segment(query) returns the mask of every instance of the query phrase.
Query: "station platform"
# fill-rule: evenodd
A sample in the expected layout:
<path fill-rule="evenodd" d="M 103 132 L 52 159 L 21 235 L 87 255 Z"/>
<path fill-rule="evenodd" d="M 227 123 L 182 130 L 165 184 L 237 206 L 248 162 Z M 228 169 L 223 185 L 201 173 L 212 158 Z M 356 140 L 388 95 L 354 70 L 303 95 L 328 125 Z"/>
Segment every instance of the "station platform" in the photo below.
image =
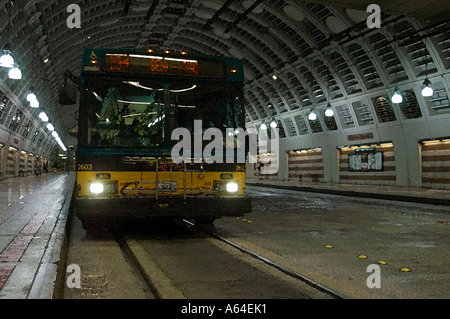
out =
<path fill-rule="evenodd" d="M 39 176 L 32 175 L 24 177 L 11 178 L 0 181 L 0 299 L 47 299 L 52 298 L 55 287 L 58 263 L 65 238 L 65 228 L 75 181 L 75 173 L 45 173 Z"/>
<path fill-rule="evenodd" d="M 296 181 L 283 181 L 260 178 L 247 178 L 246 184 L 253 186 L 264 186 L 282 189 L 310 192 L 360 197 L 411 202 L 439 205 L 450 205 L 450 190 L 445 190 L 421 188 L 404 187 L 354 184 L 334 183 L 310 182 L 308 183 Z"/>

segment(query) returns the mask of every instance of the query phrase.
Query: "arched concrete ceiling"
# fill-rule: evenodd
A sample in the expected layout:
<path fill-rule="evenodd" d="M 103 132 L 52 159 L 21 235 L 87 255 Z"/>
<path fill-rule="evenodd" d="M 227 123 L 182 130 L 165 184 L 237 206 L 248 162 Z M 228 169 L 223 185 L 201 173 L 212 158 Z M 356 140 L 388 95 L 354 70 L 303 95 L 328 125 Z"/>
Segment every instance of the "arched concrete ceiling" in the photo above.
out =
<path fill-rule="evenodd" d="M 75 75 L 79 74 L 83 49 L 87 47 L 165 48 L 237 57 L 243 59 L 246 71 L 247 122 L 254 125 L 274 116 L 280 121 L 288 137 L 315 132 L 305 121 L 306 112 L 313 106 L 349 100 L 376 91 L 388 90 L 397 85 L 422 81 L 425 75 L 447 74 L 450 66 L 449 39 L 449 0 L 378 1 L 383 12 L 381 29 L 367 28 L 365 7 L 373 1 L 329 0 L 296 1 L 292 0 L 238 0 L 230 1 L 208 0 L 90 0 L 86 1 L 68 0 L 0 0 L 0 47 L 8 43 L 12 52 L 24 75 L 21 80 L 8 79 L 7 72 L 0 68 L 0 91 L 5 91 L 12 102 L 11 111 L 2 117 L 13 116 L 13 107 L 23 109 L 25 117 L 34 122 L 33 128 L 43 130 L 37 114 L 42 110 L 46 110 L 66 146 L 75 145 L 75 139 L 68 133 L 76 124 L 75 116 L 76 106 L 59 106 L 57 92 L 66 69 Z M 69 4 L 78 4 L 81 9 L 81 28 L 68 29 L 66 21 L 70 14 L 66 11 Z M 32 86 L 41 103 L 40 109 L 29 109 L 24 96 Z M 338 130 L 345 128 L 345 117 L 336 117 Z M 3 125 L 7 126 L 9 120 L 4 118 Z M 271 79 L 275 72 L 279 80 Z M 350 120 L 356 122 L 356 115 Z"/>
<path fill-rule="evenodd" d="M 380 0 L 376 1 L 370 0 L 360 0 L 356 1 L 352 0 L 308 0 L 308 2 L 325 5 L 332 6 L 355 9 L 365 11 L 370 4 L 378 4 L 386 14 L 395 15 L 407 15 L 419 19 L 430 19 L 428 18 L 439 19 L 446 18 L 450 9 L 450 2 L 446 0 L 436 0 L 416 1 L 402 0 L 398 1 L 386 0 Z"/>

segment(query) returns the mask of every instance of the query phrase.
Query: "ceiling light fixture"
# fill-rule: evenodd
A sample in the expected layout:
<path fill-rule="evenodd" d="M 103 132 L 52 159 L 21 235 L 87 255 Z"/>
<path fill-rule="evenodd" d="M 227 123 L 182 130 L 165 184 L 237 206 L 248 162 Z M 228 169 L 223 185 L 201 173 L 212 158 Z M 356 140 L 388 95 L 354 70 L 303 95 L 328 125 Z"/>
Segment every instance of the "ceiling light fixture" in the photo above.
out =
<path fill-rule="evenodd" d="M 3 50 L 3 53 L 1 57 L 0 58 L 0 65 L 1 67 L 10 68 L 14 67 L 14 58 L 10 55 L 10 51 L 8 50 Z"/>
<path fill-rule="evenodd" d="M 270 127 L 273 128 L 277 128 L 278 126 L 277 122 L 276 122 L 275 118 L 272 118 L 272 120 L 270 124 Z"/>
<path fill-rule="evenodd" d="M 32 100 L 30 103 L 30 107 L 34 108 L 38 108 L 40 104 L 39 103 L 37 100 L 36 98 L 36 100 Z"/>
<path fill-rule="evenodd" d="M 38 108 L 39 107 L 39 103 L 36 96 L 33 92 L 34 88 L 32 86 L 31 89 L 27 95 L 26 100 L 30 103 L 30 107 L 34 108 Z"/>
<path fill-rule="evenodd" d="M 39 118 L 44 122 L 48 122 L 49 120 L 49 119 L 45 112 L 41 112 L 39 115 Z"/>
<path fill-rule="evenodd" d="M 50 123 L 47 124 L 47 129 L 50 131 L 54 131 L 55 130 L 54 126 Z"/>
<path fill-rule="evenodd" d="M 334 112 L 331 107 L 330 100 L 330 94 L 331 96 L 330 87 L 330 80 L 332 79 L 332 75 L 329 71 L 330 67 L 329 68 L 328 61 L 329 57 L 326 59 L 327 63 L 327 71 L 328 69 L 327 76 L 327 98 L 328 102 L 327 107 L 324 114 L 326 116 L 324 117 L 330 118 L 334 116 Z"/>
<path fill-rule="evenodd" d="M 11 79 L 20 80 L 22 77 L 22 73 L 20 69 L 18 68 L 17 64 L 14 64 L 14 67 L 10 69 L 8 73 L 8 77 Z"/>
<path fill-rule="evenodd" d="M 3 52 L 0 58 L 0 65 L 1 67 L 10 68 L 9 72 L 8 73 L 8 77 L 12 79 L 21 79 L 22 75 L 21 71 L 18 68 L 13 58 L 10 53 L 11 53 L 9 44 L 10 36 L 9 31 L 10 23 L 12 28 L 12 26 L 10 14 L 10 10 L 8 8 L 6 3 L 4 7 L 8 17 L 8 20 L 5 28 L 6 32 L 6 43 L 3 48 Z M 12 7 L 14 6 L 13 2 L 9 3 Z"/>
<path fill-rule="evenodd" d="M 432 87 L 431 88 L 431 83 L 429 79 L 427 78 L 426 77 L 423 83 L 423 84 L 425 87 L 423 88 L 421 93 L 423 97 L 430 97 L 434 95 L 434 91 Z"/>
<path fill-rule="evenodd" d="M 261 130 L 266 131 L 267 129 L 267 125 L 263 122 L 260 127 Z"/>
<path fill-rule="evenodd" d="M 394 103 L 398 104 L 403 102 L 402 90 L 401 92 L 397 86 L 394 90 L 394 94 L 391 99 L 393 103 Z"/>
<path fill-rule="evenodd" d="M 31 101 L 37 100 L 37 98 L 35 94 L 34 95 L 33 91 L 30 91 L 27 95 L 26 100 L 29 102 L 33 102 Z"/>
<path fill-rule="evenodd" d="M 315 111 L 314 107 L 313 107 L 310 112 L 308 116 L 308 118 L 310 121 L 314 121 L 317 120 L 317 113 Z"/>
<path fill-rule="evenodd" d="M 334 116 L 334 112 L 331 107 L 331 105 L 332 104 L 328 103 L 327 108 L 325 112 L 325 116 L 328 117 L 332 117 Z"/>

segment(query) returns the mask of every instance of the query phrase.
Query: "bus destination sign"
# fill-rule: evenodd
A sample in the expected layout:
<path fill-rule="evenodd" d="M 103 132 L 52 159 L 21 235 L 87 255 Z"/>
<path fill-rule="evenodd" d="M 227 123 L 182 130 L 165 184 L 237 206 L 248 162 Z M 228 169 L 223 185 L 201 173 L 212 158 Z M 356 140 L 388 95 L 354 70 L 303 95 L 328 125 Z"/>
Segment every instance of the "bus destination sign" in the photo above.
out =
<path fill-rule="evenodd" d="M 226 78 L 227 74 L 227 66 L 225 61 L 217 59 L 201 58 L 195 58 L 191 59 L 153 55 L 135 54 L 107 53 L 104 60 L 105 62 L 104 71 L 108 72 L 132 74 L 156 74 L 174 76 L 188 76 L 197 77 L 220 78 Z"/>

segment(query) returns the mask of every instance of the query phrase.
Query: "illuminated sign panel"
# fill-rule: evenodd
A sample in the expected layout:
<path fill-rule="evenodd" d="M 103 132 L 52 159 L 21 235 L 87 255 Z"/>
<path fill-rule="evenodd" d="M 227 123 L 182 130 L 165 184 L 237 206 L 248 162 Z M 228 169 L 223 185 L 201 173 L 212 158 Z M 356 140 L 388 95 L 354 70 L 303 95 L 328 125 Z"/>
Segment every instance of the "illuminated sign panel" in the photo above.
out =
<path fill-rule="evenodd" d="M 224 60 L 205 58 L 195 58 L 191 59 L 183 58 L 169 57 L 153 55 L 135 54 L 107 53 L 104 58 L 105 64 L 103 68 L 105 72 L 139 74 L 157 74 L 175 76 L 210 77 L 211 78 L 227 78 L 227 66 Z"/>

